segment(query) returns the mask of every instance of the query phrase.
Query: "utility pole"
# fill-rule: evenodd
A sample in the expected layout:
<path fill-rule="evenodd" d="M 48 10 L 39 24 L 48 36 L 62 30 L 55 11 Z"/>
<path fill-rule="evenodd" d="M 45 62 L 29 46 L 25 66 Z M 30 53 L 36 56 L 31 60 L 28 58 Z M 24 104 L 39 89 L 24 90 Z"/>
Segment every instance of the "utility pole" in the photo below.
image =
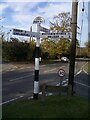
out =
<path fill-rule="evenodd" d="M 69 85 L 71 88 L 71 93 L 73 96 L 74 90 L 73 91 L 74 84 L 74 72 L 75 64 L 76 50 L 76 46 L 77 32 L 77 18 L 78 4 L 78 0 L 72 0 L 72 21 L 71 26 L 72 24 L 71 28 L 72 26 L 72 38 L 70 52 L 70 59 L 69 72 Z"/>
<path fill-rule="evenodd" d="M 88 3 L 88 43 L 90 40 L 90 11 L 89 13 L 90 9 L 90 0 Z"/>
<path fill-rule="evenodd" d="M 32 25 L 30 28 L 30 32 L 32 32 Z M 32 40 L 32 36 L 30 36 L 30 43 Z"/>

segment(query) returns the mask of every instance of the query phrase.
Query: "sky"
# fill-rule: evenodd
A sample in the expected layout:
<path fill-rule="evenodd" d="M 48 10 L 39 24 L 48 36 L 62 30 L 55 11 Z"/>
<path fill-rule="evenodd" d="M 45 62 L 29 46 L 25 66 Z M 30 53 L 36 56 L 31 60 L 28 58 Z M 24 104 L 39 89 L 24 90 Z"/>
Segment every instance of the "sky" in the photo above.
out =
<path fill-rule="evenodd" d="M 88 22 L 89 20 L 88 25 L 89 26 L 90 26 L 90 12 L 89 10 L 88 18 Z M 88 37 L 89 35 L 88 40 L 89 42 L 90 40 L 90 27 L 89 27 L 88 28 L 88 34 L 89 32 Z M 90 3 L 89 1 L 88 8 L 90 10 Z"/>
<path fill-rule="evenodd" d="M 32 26 L 32 29 L 34 33 L 36 30 L 36 24 L 33 24 L 33 20 L 38 16 L 40 16 L 44 18 L 45 19 L 45 23 L 42 23 L 42 26 L 49 28 L 50 26 L 49 20 L 53 22 L 53 18 L 56 14 L 57 15 L 62 12 L 70 12 L 72 15 L 72 0 L 68 0 L 66 3 L 67 0 L 34 0 L 34 2 L 31 0 L 25 0 L 25 2 L 21 0 L 0 0 L 0 31 L 4 31 L 7 32 L 13 28 L 16 28 L 29 31 L 30 30 L 30 26 Z M 84 6 L 85 10 L 83 14 L 83 24 L 82 35 L 77 35 L 78 38 L 80 42 L 80 46 L 84 46 L 84 44 L 87 40 L 88 42 L 88 0 L 84 0 Z M 78 18 L 77 23 L 80 28 L 79 30 L 78 28 L 78 32 L 81 32 L 82 14 L 83 0 L 78 0 Z"/>

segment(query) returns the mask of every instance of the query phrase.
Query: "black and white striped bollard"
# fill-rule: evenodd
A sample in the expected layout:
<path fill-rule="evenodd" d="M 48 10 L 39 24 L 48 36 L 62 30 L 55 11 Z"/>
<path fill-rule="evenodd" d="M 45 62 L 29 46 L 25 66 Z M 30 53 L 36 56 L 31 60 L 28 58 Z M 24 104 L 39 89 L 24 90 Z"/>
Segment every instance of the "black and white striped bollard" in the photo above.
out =
<path fill-rule="evenodd" d="M 40 23 L 37 23 L 37 34 L 38 34 L 36 42 L 35 55 L 35 70 L 34 83 L 34 90 L 33 99 L 38 99 L 39 87 L 39 58 L 40 44 Z"/>

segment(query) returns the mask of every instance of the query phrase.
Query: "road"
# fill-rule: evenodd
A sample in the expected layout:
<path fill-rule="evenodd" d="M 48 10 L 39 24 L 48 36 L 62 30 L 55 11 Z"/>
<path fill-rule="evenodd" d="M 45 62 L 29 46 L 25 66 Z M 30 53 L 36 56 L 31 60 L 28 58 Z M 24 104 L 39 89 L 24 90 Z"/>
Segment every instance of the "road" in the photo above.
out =
<path fill-rule="evenodd" d="M 89 101 L 90 99 L 90 92 L 89 94 L 90 90 L 90 84 L 89 77 L 90 79 L 90 74 L 85 73 L 82 69 L 79 74 L 75 76 L 74 85 L 74 90 L 76 95 L 81 96 L 88 99 Z"/>
<path fill-rule="evenodd" d="M 3 98 L 3 102 L 7 101 L 14 98 L 21 96 L 29 95 L 30 97 L 33 93 L 33 89 L 34 73 L 34 67 L 30 67 L 32 68 L 26 68 L 18 70 L 6 72 L 2 74 L 2 86 L 3 90 L 2 88 Z M 52 64 L 50 65 L 41 65 L 40 70 L 40 84 L 44 82 L 50 82 L 55 80 L 56 82 L 56 79 L 58 83 L 59 78 L 57 74 L 57 72 L 60 66 L 63 66 L 63 69 L 66 65 L 68 69 L 68 64 L 64 65 L 66 64 Z"/>
<path fill-rule="evenodd" d="M 33 94 L 33 90 L 34 74 L 34 66 L 29 66 L 31 67 L 27 66 L 29 67 L 19 68 L 21 69 L 16 69 L 12 71 L 3 72 L 2 75 L 2 99 L 3 103 L 7 103 L 7 101 L 15 100 L 16 99 L 27 96 L 32 96 Z M 66 73 L 63 79 L 69 78 L 68 77 L 69 68 L 69 64 L 67 63 L 60 63 L 58 64 L 54 64 L 40 65 L 40 77 L 39 75 L 40 81 L 39 79 L 40 84 L 45 83 L 45 82 L 49 84 L 54 84 L 55 86 L 58 82 L 59 83 L 60 78 L 57 73 L 57 72 L 60 67 L 64 69 Z M 88 84 L 86 83 L 82 82 L 84 81 L 80 81 L 81 79 L 82 78 L 84 78 L 83 76 L 85 76 L 85 78 L 86 82 L 88 79 L 86 79 L 87 74 L 86 73 L 80 76 L 79 77 L 81 77 L 80 80 L 78 77 L 78 75 L 76 76 L 78 79 L 74 80 L 77 82 L 77 81 L 82 83 L 86 85 Z M 77 63 L 76 64 L 76 73 L 78 73 L 83 64 L 86 64 L 83 62 L 79 62 Z M 79 89 L 80 88 L 76 87 L 80 85 L 78 83 L 75 83 L 75 88 L 76 94 L 78 93 Z M 81 91 L 80 95 L 82 93 L 82 89 Z M 87 94 L 85 91 L 85 95 Z"/>

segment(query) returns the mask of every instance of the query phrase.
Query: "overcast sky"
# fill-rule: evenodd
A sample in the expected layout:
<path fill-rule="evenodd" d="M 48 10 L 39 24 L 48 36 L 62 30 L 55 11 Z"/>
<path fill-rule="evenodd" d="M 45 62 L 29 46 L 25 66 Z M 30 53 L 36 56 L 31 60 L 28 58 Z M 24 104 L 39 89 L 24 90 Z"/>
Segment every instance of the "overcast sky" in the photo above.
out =
<path fill-rule="evenodd" d="M 45 23 L 41 24 L 44 26 L 49 28 L 49 21 L 52 21 L 53 23 L 53 17 L 59 13 L 64 12 L 70 12 L 72 15 L 72 5 L 71 1 L 73 0 L 68 0 L 68 2 L 65 1 L 67 0 L 34 0 L 34 2 L 31 1 L 33 0 L 25 0 L 25 2 L 22 2 L 22 0 L 15 0 L 15 3 L 14 0 L 0 0 L 0 29 L 4 29 L 2 30 L 16 28 L 27 30 L 29 30 L 31 25 L 33 27 L 33 31 L 36 31 L 36 25 L 33 24 L 33 20 L 38 16 L 40 16 L 44 18 L 45 19 Z M 81 46 L 84 46 L 84 44 L 88 39 L 88 0 L 84 0 L 85 1 L 84 6 L 85 6 L 85 10 L 83 18 L 83 27 L 81 41 Z M 78 25 L 81 29 L 82 13 L 82 6 L 83 6 L 82 2 L 83 0 L 79 0 L 78 9 Z M 80 39 L 80 36 L 78 36 L 78 39 Z M 78 31 L 80 32 L 79 28 Z M 3 24 L 3 28 L 2 26 Z"/>

